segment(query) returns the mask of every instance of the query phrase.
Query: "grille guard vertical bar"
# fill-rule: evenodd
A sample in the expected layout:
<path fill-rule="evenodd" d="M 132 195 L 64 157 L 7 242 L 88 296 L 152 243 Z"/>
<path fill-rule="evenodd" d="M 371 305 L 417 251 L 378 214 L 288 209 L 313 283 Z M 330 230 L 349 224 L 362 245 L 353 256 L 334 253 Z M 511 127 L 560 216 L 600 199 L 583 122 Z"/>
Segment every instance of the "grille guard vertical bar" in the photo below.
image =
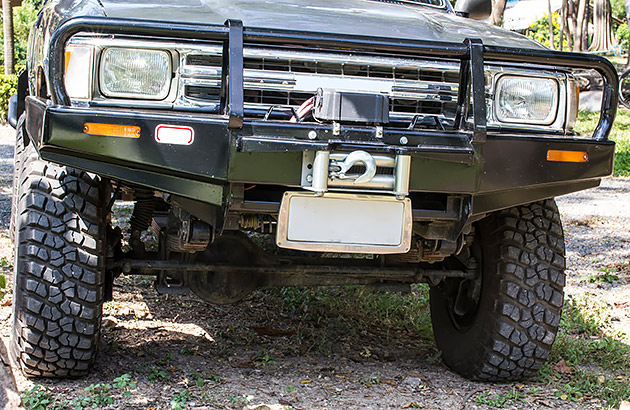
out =
<path fill-rule="evenodd" d="M 228 39 L 224 46 L 222 74 L 222 106 L 224 114 L 229 115 L 229 120 L 228 125 L 230 129 L 239 129 L 243 127 L 244 107 L 244 96 L 243 73 L 244 58 L 243 55 L 243 23 L 239 20 L 227 20 L 225 24 L 229 31 L 228 35 Z"/>
<path fill-rule="evenodd" d="M 473 134 L 473 142 L 486 142 L 486 113 L 485 90 L 485 81 L 483 47 L 481 39 L 466 39 L 465 44 L 469 47 L 471 90 L 472 94 L 472 98 Z"/>

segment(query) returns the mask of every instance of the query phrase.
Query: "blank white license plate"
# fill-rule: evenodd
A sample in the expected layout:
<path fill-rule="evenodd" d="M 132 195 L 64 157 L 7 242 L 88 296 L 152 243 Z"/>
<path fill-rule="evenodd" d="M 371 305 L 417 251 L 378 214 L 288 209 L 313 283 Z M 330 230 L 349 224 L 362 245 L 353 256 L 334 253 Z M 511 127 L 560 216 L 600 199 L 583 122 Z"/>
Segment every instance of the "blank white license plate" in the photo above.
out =
<path fill-rule="evenodd" d="M 405 253 L 410 249 L 412 224 L 411 211 L 411 201 L 407 198 L 400 200 L 386 196 L 327 193 L 320 197 L 312 193 L 288 192 L 284 195 L 280 210 L 278 224 L 277 245 L 284 248 L 313 251 L 360 253 Z"/>

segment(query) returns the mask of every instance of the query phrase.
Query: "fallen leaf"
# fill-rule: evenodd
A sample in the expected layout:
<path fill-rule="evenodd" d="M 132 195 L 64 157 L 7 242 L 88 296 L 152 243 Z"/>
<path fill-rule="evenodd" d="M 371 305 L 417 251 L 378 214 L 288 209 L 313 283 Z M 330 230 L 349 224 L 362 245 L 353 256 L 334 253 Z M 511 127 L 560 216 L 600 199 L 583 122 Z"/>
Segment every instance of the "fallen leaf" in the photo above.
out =
<path fill-rule="evenodd" d="M 234 367 L 241 368 L 255 368 L 255 364 L 251 361 L 244 361 L 234 365 Z"/>
<path fill-rule="evenodd" d="M 573 373 L 573 368 L 569 366 L 568 365 L 564 359 L 562 359 L 552 366 L 552 369 L 557 372 L 561 374 L 569 374 Z"/>
<path fill-rule="evenodd" d="M 568 395 L 566 394 L 564 394 L 560 396 L 561 399 L 566 401 L 568 399 Z"/>
<path fill-rule="evenodd" d="M 306 384 L 311 383 L 311 380 L 303 380 L 299 382 L 302 384 Z"/>
<path fill-rule="evenodd" d="M 597 377 L 597 383 L 601 385 L 603 385 L 604 384 L 606 380 L 605 376 L 601 375 Z"/>
<path fill-rule="evenodd" d="M 405 404 L 401 407 L 404 408 L 423 408 L 423 406 L 416 402 L 411 402 L 406 404 Z"/>

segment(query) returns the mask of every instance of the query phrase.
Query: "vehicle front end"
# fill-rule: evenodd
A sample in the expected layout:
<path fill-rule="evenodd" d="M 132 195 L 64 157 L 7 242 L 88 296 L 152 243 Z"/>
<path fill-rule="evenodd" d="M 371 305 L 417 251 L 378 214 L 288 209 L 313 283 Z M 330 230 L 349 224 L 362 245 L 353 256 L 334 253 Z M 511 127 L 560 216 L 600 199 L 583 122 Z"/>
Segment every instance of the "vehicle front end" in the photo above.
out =
<path fill-rule="evenodd" d="M 29 65 L 14 112 L 26 114 L 20 124 L 42 160 L 95 174 L 108 186 L 106 215 L 116 199 L 135 200 L 128 251 L 121 252 L 121 234 L 109 226 L 104 243 L 105 289 L 119 273 L 156 274 L 158 291 L 174 293 L 192 291 L 208 301 L 223 303 L 238 301 L 259 286 L 363 284 L 372 286 L 429 282 L 436 323 L 451 323 L 435 333 L 442 350 L 453 351 L 447 339 L 487 330 L 505 318 L 482 326 L 475 322 L 484 309 L 503 315 L 479 296 L 481 288 L 493 293 L 493 306 L 511 306 L 501 293 L 512 283 L 526 282 L 513 298 L 522 302 L 523 295 L 539 294 L 543 314 L 536 334 L 525 318 L 511 318 L 544 347 L 520 353 L 502 352 L 509 368 L 472 366 L 469 360 L 450 352 L 446 363 L 469 378 L 504 380 L 532 375 L 546 357 L 557 327 L 564 283 L 564 251 L 557 210 L 549 198 L 595 186 L 612 171 L 614 143 L 607 139 L 616 113 L 617 77 L 613 65 L 598 56 L 553 52 L 520 39 L 502 47 L 494 34 L 487 43 L 481 36 L 436 40 L 254 27 L 232 18 L 219 25 L 102 17 L 72 17 L 32 40 Z M 573 69 L 594 69 L 604 79 L 600 120 L 591 136 L 574 132 L 578 108 L 578 91 Z M 147 251 L 139 234 L 152 225 L 158 236 L 158 251 Z M 498 246 L 491 238 L 499 230 L 504 237 Z M 502 263 L 498 273 L 489 270 L 496 260 Z M 531 273 L 541 280 L 530 283 Z"/>

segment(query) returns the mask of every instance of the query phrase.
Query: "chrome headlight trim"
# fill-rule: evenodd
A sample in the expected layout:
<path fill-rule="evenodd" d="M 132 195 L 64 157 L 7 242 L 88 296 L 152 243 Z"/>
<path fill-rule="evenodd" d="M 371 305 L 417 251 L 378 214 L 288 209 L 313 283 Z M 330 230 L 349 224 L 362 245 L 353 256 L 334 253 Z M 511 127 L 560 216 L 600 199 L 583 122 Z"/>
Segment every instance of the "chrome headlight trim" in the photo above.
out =
<path fill-rule="evenodd" d="M 496 120 L 503 123 L 529 124 L 540 125 L 549 125 L 553 124 L 558 114 L 559 91 L 559 86 L 558 82 L 555 78 L 547 77 L 525 75 L 505 74 L 499 76 L 496 80 L 494 103 L 494 111 Z M 510 81 L 517 84 L 531 86 L 531 88 L 522 88 L 525 95 L 515 97 L 525 100 L 527 98 L 536 99 L 545 98 L 541 94 L 545 91 L 550 94 L 546 100 L 538 103 L 544 105 L 542 115 L 538 114 L 538 118 L 519 117 L 515 112 L 512 116 L 504 115 L 505 105 L 500 104 L 503 99 L 503 93 L 508 93 L 507 88 Z M 526 113 L 531 115 L 535 102 L 526 101 L 531 104 L 530 109 L 525 109 Z"/>
<path fill-rule="evenodd" d="M 99 67 L 99 86 L 103 95 L 110 98 L 125 98 L 149 100 L 163 100 L 169 95 L 172 79 L 172 56 L 168 51 L 160 49 L 117 47 L 107 47 L 102 52 Z M 132 84 L 127 85 L 123 84 L 116 87 L 116 82 L 127 82 Z M 133 60 L 129 60 L 124 57 L 132 56 Z"/>

